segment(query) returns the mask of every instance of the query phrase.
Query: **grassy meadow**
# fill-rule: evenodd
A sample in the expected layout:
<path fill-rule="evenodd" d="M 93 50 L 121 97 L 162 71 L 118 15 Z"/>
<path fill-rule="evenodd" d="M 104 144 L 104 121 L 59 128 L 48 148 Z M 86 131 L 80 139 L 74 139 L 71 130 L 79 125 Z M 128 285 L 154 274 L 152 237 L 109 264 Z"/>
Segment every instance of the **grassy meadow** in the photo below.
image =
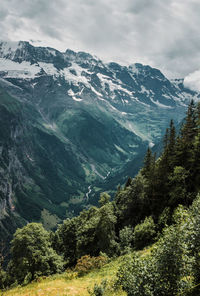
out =
<path fill-rule="evenodd" d="M 62 296 L 86 296 L 90 295 L 87 289 L 92 289 L 95 283 L 100 284 L 105 278 L 108 282 L 108 290 L 106 295 L 111 296 L 109 295 L 123 296 L 127 294 L 120 290 L 114 291 L 111 286 L 114 281 L 117 270 L 124 257 L 120 257 L 103 266 L 100 270 L 94 270 L 85 275 L 81 277 L 78 277 L 76 272 L 71 272 L 67 271 L 64 273 L 59 275 L 59 274 L 45 278 L 40 278 L 36 281 L 26 286 L 20 286 L 9 290 L 4 292 L 0 292 L 0 296 Z"/>

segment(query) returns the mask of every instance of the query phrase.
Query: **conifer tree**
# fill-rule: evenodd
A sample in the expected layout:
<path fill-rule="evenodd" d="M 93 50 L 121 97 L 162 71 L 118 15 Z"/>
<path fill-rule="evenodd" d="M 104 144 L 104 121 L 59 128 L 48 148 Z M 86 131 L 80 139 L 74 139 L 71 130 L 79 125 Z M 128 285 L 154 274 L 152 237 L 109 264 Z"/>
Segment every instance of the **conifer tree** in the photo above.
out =
<path fill-rule="evenodd" d="M 194 140 L 194 144 L 192 156 L 192 165 L 190 170 L 191 178 L 192 179 L 194 188 L 193 189 L 194 191 L 198 191 L 200 187 L 200 147 L 200 102 L 199 102 L 196 107 L 196 135 Z"/>
<path fill-rule="evenodd" d="M 144 160 L 144 166 L 141 172 L 142 172 L 142 174 L 148 181 L 150 177 L 152 172 L 153 161 L 153 157 L 151 149 L 148 147 Z"/>
<path fill-rule="evenodd" d="M 191 165 L 192 161 L 192 151 L 194 147 L 194 141 L 196 134 L 197 127 L 196 122 L 196 118 L 195 105 L 193 99 L 189 104 L 186 117 L 185 122 L 182 127 L 180 132 L 180 136 L 177 142 L 176 149 L 176 165 L 179 165 L 185 168 L 185 169 L 189 169 Z"/>
<path fill-rule="evenodd" d="M 171 120 L 170 123 L 169 141 L 168 145 L 169 157 L 169 168 L 171 172 L 173 170 L 175 154 L 175 150 L 176 136 L 176 132 L 173 120 Z"/>

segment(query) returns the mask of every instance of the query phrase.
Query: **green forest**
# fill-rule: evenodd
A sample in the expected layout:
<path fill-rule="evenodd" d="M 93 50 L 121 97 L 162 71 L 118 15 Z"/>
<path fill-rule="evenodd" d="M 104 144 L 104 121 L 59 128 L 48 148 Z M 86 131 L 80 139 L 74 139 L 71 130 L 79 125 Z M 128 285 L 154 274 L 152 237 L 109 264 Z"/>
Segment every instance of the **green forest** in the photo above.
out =
<path fill-rule="evenodd" d="M 6 289 L 15 285 L 25 285 L 39 277 L 62 272 L 68 268 L 76 268 L 80 273 L 95 266 L 101 266 L 106 258 L 115 258 L 121 255 L 132 253 L 133 255 L 123 262 L 119 268 L 114 286 L 122 288 L 129 296 L 164 296 L 183 295 L 187 296 L 200 295 L 200 154 L 200 105 L 191 101 L 188 107 L 185 119 L 177 131 L 172 120 L 163 138 L 163 150 L 160 156 L 156 156 L 149 147 L 144 160 L 144 165 L 135 178 L 129 178 L 123 187 L 119 186 L 113 199 L 105 192 L 100 195 L 98 207 L 93 206 L 88 210 L 84 210 L 77 216 L 66 220 L 59 224 L 55 232 L 45 230 L 40 223 L 30 223 L 16 231 L 11 242 L 9 262 L 5 268 L 3 255 L 1 256 L 0 279 L 0 289 Z M 147 246 L 151 246 L 149 254 L 144 257 L 138 257 L 134 251 L 140 250 Z M 99 292 L 95 290 L 93 295 L 99 296 L 103 295 L 103 287 Z"/>

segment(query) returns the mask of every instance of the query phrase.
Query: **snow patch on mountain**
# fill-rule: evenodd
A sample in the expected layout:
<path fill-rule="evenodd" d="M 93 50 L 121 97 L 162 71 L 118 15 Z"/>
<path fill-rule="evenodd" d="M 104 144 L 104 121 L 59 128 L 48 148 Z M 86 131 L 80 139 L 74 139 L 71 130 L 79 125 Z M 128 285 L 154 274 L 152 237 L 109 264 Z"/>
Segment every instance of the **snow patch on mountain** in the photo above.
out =
<path fill-rule="evenodd" d="M 42 62 L 38 62 L 39 66 L 45 71 L 47 75 L 53 76 L 57 77 L 55 76 L 59 76 L 59 72 L 58 71 L 54 66 L 53 64 L 49 63 Z"/>
<path fill-rule="evenodd" d="M 74 73 L 73 69 L 74 71 L 74 67 L 67 67 L 69 68 L 65 68 L 59 72 L 62 74 L 60 75 L 64 76 L 65 80 L 70 84 L 73 84 L 77 86 L 79 85 L 79 83 L 83 84 L 89 88 L 90 86 L 90 85 L 86 77 L 81 75 L 77 75 L 76 73 L 77 67 Z"/>
<path fill-rule="evenodd" d="M 71 98 L 75 101 L 78 101 L 79 102 L 83 100 L 84 99 L 77 98 L 74 96 Z"/>
<path fill-rule="evenodd" d="M 168 106 L 161 103 L 157 100 L 154 101 L 152 98 L 150 98 L 151 102 L 155 104 L 156 105 L 161 108 L 172 109 L 172 106 Z"/>
<path fill-rule="evenodd" d="M 74 101 L 81 101 L 84 99 L 78 98 L 76 97 L 77 93 L 76 95 L 72 89 L 71 88 L 68 92 L 68 95 L 71 96 Z"/>
<path fill-rule="evenodd" d="M 35 78 L 40 71 L 41 70 L 39 66 L 36 64 L 31 65 L 31 63 L 29 62 L 24 61 L 20 63 L 14 62 L 11 60 L 3 58 L 0 58 L 0 72 L 6 72 L 5 75 L 8 78 L 14 78 L 31 79 Z"/>
<path fill-rule="evenodd" d="M 135 74 L 139 74 L 139 70 L 138 69 L 137 64 L 132 64 L 130 65 L 129 65 L 128 69 L 132 71 L 130 71 L 131 73 L 130 74 L 134 73 Z"/>
<path fill-rule="evenodd" d="M 141 89 L 140 93 L 145 94 L 149 96 L 154 92 L 148 90 L 142 85 L 141 84 Z"/>
<path fill-rule="evenodd" d="M 0 41 L 0 53 L 4 55 L 5 56 L 9 55 L 10 58 L 14 57 L 15 53 L 17 49 L 21 49 L 22 47 L 23 42 L 22 44 L 22 42 L 6 41 L 7 42 Z"/>
<path fill-rule="evenodd" d="M 90 87 L 91 91 L 97 95 L 98 97 L 102 97 L 102 94 L 95 89 L 95 88 L 90 85 Z"/>
<path fill-rule="evenodd" d="M 133 96 L 132 92 L 127 90 L 128 89 L 123 88 L 120 84 L 117 84 L 120 82 L 118 81 L 115 82 L 119 82 L 117 83 L 114 82 L 116 81 L 111 81 L 113 80 L 109 77 L 100 73 L 97 74 L 97 75 L 101 82 L 101 84 L 104 90 L 105 90 L 107 85 L 108 85 L 111 92 L 120 91 L 127 93 L 129 96 Z"/>

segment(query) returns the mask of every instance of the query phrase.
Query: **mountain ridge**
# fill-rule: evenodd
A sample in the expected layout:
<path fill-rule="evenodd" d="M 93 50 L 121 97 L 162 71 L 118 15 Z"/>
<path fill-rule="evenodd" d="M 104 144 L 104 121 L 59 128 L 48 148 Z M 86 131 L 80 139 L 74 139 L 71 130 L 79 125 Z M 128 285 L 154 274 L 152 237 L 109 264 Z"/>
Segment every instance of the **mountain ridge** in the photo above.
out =
<path fill-rule="evenodd" d="M 199 99 L 199 94 L 185 88 L 182 81 L 170 81 L 157 69 L 137 63 L 128 67 L 113 62 L 105 64 L 100 60 L 87 53 L 81 52 L 76 53 L 70 50 L 63 53 L 51 48 L 35 47 L 26 42 L 10 43 L 0 42 L 0 83 L 2 94 L 0 98 L 0 106 L 8 109 L 8 118 L 7 123 L 11 130 L 1 141 L 0 167 L 3 173 L 7 176 L 5 182 L 11 187 L 13 206 L 8 203 L 4 209 L 8 220 L 12 213 L 13 221 L 18 219 L 22 225 L 26 221 L 40 221 L 52 228 L 59 221 L 67 216 L 76 215 L 81 209 L 86 208 L 97 202 L 99 193 L 103 190 L 114 190 L 113 186 L 117 186 L 119 178 L 116 177 L 119 172 L 121 176 L 123 169 L 132 176 L 137 173 L 148 145 L 152 146 L 160 140 L 172 117 L 177 125 L 185 115 L 186 107 L 191 98 Z M 9 100 L 18 104 L 21 115 L 13 114 L 10 109 Z M 9 189 L 6 194 L 0 185 L 1 198 L 0 205 L 5 204 L 5 200 L 9 200 Z M 23 173 L 16 175 L 8 170 L 15 171 L 17 160 Z M 9 125 L 14 115 L 20 117 L 20 122 L 16 121 L 14 126 Z M 15 137 L 15 130 L 19 130 L 21 134 L 18 143 Z M 108 186 L 112 182 L 112 188 Z"/>

